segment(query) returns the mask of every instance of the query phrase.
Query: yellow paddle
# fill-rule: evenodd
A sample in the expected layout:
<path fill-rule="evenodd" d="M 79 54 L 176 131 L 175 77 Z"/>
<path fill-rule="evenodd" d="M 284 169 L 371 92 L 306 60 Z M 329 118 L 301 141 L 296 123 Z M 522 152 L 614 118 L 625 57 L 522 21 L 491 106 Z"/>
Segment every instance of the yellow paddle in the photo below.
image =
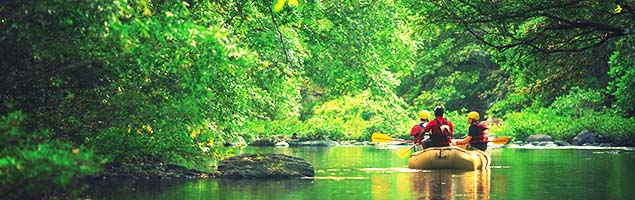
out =
<path fill-rule="evenodd" d="M 509 137 L 508 136 L 504 136 L 502 137 L 498 137 L 492 140 L 487 141 L 499 145 L 503 145 L 508 143 L 509 139 Z M 466 150 L 467 144 L 458 145 L 455 143 L 454 142 L 455 146 L 459 147 Z"/>
<path fill-rule="evenodd" d="M 412 141 L 400 139 L 396 139 L 389 136 L 385 134 L 375 132 L 375 133 L 372 134 L 371 138 L 373 142 L 382 143 L 384 143 L 394 141 L 408 142 L 412 142 Z"/>
<path fill-rule="evenodd" d="M 488 141 L 498 145 L 503 145 L 508 143 L 509 139 L 509 137 L 508 136 L 504 136 L 502 137 L 498 137 L 492 140 L 490 140 Z"/>
<path fill-rule="evenodd" d="M 411 146 L 406 148 L 402 148 L 397 151 L 396 154 L 401 158 L 405 158 L 411 153 L 411 149 L 412 149 L 418 145 L 419 145 L 423 143 L 429 139 L 431 138 L 429 137 L 427 137 L 419 143 L 415 143 L 415 144 Z"/>
<path fill-rule="evenodd" d="M 387 142 L 396 141 L 413 142 L 411 141 L 399 139 L 395 139 L 385 134 L 379 133 L 378 134 L 377 132 L 372 134 L 371 138 L 373 142 L 382 143 Z M 410 147 L 402 148 L 397 151 L 397 155 L 402 158 L 404 158 L 408 156 L 410 152 L 410 150 L 419 144 L 415 144 Z"/>
<path fill-rule="evenodd" d="M 416 144 L 409 147 L 405 148 L 403 148 L 399 149 L 396 153 L 400 158 L 405 158 L 411 153 L 411 149 L 415 147 L 420 144 Z"/>
<path fill-rule="evenodd" d="M 372 134 L 371 138 L 373 142 L 382 143 L 387 142 L 389 142 L 393 141 L 393 138 L 385 134 L 375 132 L 375 133 Z"/>

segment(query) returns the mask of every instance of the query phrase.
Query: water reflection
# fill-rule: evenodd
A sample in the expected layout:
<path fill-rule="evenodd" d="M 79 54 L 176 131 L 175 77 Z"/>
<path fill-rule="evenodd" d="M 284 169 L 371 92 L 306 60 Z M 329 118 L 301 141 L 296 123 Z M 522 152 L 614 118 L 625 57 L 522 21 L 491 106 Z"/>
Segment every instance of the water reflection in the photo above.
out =
<path fill-rule="evenodd" d="M 490 199 L 490 170 L 478 170 L 476 171 L 440 171 L 420 172 L 414 173 L 412 178 L 413 198 L 416 199 L 428 200 L 433 199 L 454 199 L 458 197 L 462 199 Z"/>
<path fill-rule="evenodd" d="M 310 190 L 313 185 L 312 180 L 296 179 L 268 180 L 262 180 L 244 179 L 240 180 L 226 179 L 218 179 L 218 191 L 227 191 L 219 195 L 220 199 L 292 199 L 295 197 L 301 197 L 305 195 L 300 191 L 306 190 Z"/>

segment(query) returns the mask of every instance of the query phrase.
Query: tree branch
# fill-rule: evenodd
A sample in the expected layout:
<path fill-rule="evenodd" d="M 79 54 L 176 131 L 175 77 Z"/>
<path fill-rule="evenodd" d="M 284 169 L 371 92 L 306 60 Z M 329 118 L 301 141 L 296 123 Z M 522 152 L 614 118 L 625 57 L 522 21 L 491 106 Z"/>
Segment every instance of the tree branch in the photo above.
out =
<path fill-rule="evenodd" d="M 277 22 L 275 16 L 274 12 L 271 6 L 267 6 L 267 4 L 268 5 L 266 0 L 263 0 L 263 1 L 270 11 L 271 17 L 275 27 L 275 29 L 278 34 L 279 39 L 281 44 L 281 46 L 286 58 L 286 60 L 289 66 L 293 67 L 293 65 L 292 63 L 285 44 L 282 32 L 279 30 Z"/>
<path fill-rule="evenodd" d="M 615 33 L 624 33 L 625 31 L 626 30 L 620 28 L 614 27 L 608 25 L 587 21 L 577 21 L 566 19 L 563 18 L 553 14 L 551 14 L 544 13 L 539 16 L 542 16 L 561 22 L 571 25 L 571 28 L 585 28 L 592 27 L 596 28 L 600 30 L 604 30 L 609 31 Z"/>
<path fill-rule="evenodd" d="M 547 1 L 543 4 L 534 5 L 526 2 L 520 5 L 501 4 L 484 1 L 477 2 L 464 0 L 442 1 L 431 2 L 440 8 L 442 14 L 439 19 L 443 21 L 457 23 L 478 40 L 499 50 L 505 50 L 516 46 L 525 45 L 544 53 L 569 52 L 578 52 L 601 46 L 611 39 L 630 34 L 628 28 L 630 23 L 619 23 L 614 20 L 628 21 L 628 14 L 622 16 L 612 15 L 606 11 L 589 8 L 585 1 L 579 0 L 559 1 L 552 3 Z M 515 30 L 529 20 L 535 19 L 539 17 L 546 20 L 531 30 L 529 34 L 516 34 Z M 583 20 L 574 19 L 579 15 L 574 13 L 578 9 L 584 9 L 586 14 L 595 15 L 589 19 Z M 632 11 L 630 6 L 623 2 L 617 2 L 625 9 L 621 14 Z M 553 13 L 568 13 L 559 11 L 575 11 L 570 17 Z M 488 38 L 492 35 L 496 38 Z M 544 27 L 544 23 L 549 24 Z"/>

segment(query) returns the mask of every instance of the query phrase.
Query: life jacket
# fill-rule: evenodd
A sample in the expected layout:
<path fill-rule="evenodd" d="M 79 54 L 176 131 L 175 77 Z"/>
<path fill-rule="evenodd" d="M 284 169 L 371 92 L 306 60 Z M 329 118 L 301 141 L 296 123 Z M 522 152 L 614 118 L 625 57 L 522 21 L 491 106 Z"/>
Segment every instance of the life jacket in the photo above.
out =
<path fill-rule="evenodd" d="M 421 122 L 419 125 L 415 125 L 412 129 L 411 131 L 411 135 L 414 136 L 415 142 L 416 143 L 421 142 L 419 141 L 423 138 L 419 138 L 419 137 L 421 133 L 424 130 L 425 126 L 429 123 L 425 122 Z"/>
<path fill-rule="evenodd" d="M 430 138 L 433 144 L 435 144 L 439 146 L 448 146 L 451 142 L 452 134 L 449 126 L 447 120 L 444 120 L 445 124 L 442 124 L 440 120 L 436 119 L 436 126 L 431 127 L 432 131 L 432 133 Z"/>
<path fill-rule="evenodd" d="M 482 123 L 479 123 L 476 125 L 478 129 L 478 133 L 477 136 L 472 136 L 470 143 L 487 143 L 488 141 L 488 135 L 487 137 L 488 128 L 486 124 Z"/>

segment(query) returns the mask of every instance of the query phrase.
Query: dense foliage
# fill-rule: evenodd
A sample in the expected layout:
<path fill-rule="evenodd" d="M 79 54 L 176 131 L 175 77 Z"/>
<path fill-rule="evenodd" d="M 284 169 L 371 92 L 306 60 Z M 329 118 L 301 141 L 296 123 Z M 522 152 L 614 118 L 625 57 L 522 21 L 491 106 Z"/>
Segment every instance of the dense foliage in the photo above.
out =
<path fill-rule="evenodd" d="M 103 161 L 97 159 L 92 149 L 81 146 L 76 146 L 71 143 L 51 140 L 51 134 L 48 130 L 28 131 L 23 130 L 24 123 L 27 117 L 24 112 L 14 112 L 0 118 L 0 133 L 3 137 L 0 141 L 0 199 L 18 199 L 22 198 L 35 199 L 50 196 L 50 195 L 71 197 L 78 194 L 72 192 L 83 185 L 77 183 L 76 179 L 93 174 L 100 169 L 96 166 Z"/>
<path fill-rule="evenodd" d="M 367 140 L 374 131 L 406 138 L 420 111 L 442 105 L 447 109 L 446 116 L 455 124 L 458 137 L 467 132 L 466 113 L 473 110 L 480 112 L 483 119 L 502 119 L 502 123 L 493 127 L 491 134 L 513 136 L 519 140 L 531 134 L 548 134 L 567 141 L 583 130 L 589 130 L 618 145 L 634 145 L 635 87 L 634 2 L 626 0 L 610 1 L 493 1 L 316 1 L 270 0 L 263 1 L 205 0 L 171 1 L 131 0 L 94 1 L 56 0 L 40 2 L 10 0 L 0 3 L 0 116 L 4 116 L 1 126 L 0 169 L 3 191 L 19 191 L 13 197 L 68 193 L 70 180 L 96 172 L 104 162 L 123 163 L 172 163 L 201 167 L 206 161 L 232 155 L 232 150 L 223 144 L 294 134 L 306 139 Z M 66 168 L 72 163 L 81 163 L 75 168 Z"/>

